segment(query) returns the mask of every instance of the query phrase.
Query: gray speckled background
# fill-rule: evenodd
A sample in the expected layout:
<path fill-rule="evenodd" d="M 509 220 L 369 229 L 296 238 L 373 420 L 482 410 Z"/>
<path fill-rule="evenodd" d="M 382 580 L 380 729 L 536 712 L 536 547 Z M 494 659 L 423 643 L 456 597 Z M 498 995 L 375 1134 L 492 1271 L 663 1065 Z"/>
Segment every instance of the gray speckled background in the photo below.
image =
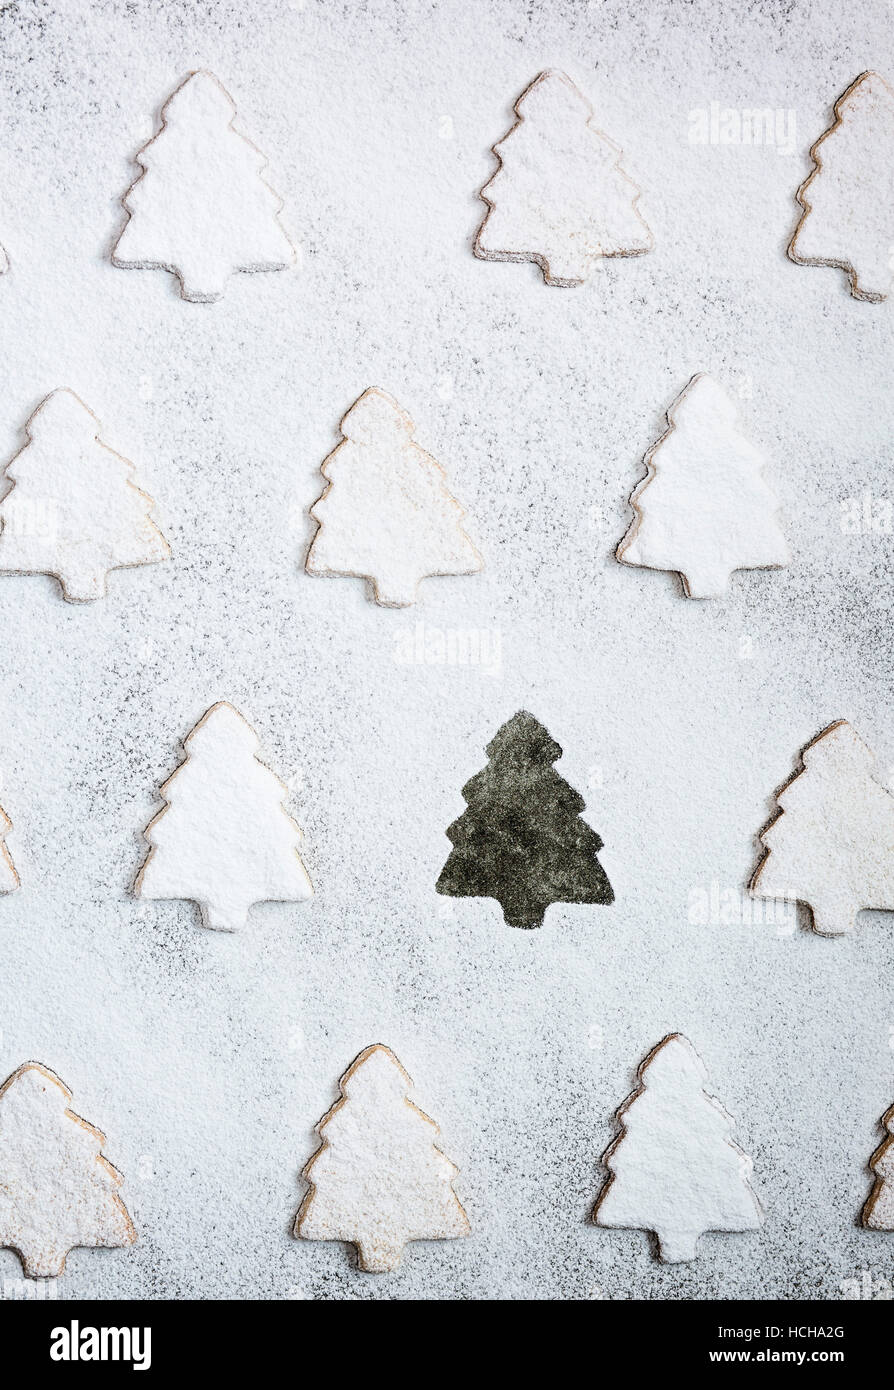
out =
<path fill-rule="evenodd" d="M 0 1076 L 37 1057 L 66 1079 L 79 1111 L 105 1130 L 141 1240 L 131 1251 L 75 1251 L 59 1288 L 61 1296 L 431 1298 L 839 1298 L 842 1279 L 894 1275 L 894 1238 L 858 1229 L 879 1116 L 894 1100 L 894 916 L 867 913 L 850 939 L 740 921 L 704 926 L 690 921 L 692 892 L 744 884 L 755 860 L 755 838 L 802 745 L 832 719 L 848 716 L 877 753 L 883 778 L 894 765 L 890 699 L 892 535 L 843 533 L 841 500 L 891 492 L 893 306 L 853 301 L 839 271 L 795 267 L 784 257 L 809 146 L 828 124 L 833 100 L 867 66 L 894 76 L 892 7 L 884 3 L 609 3 L 277 4 L 95 3 L 90 13 L 72 0 L 0 8 L 0 236 L 13 264 L 0 286 L 4 374 L 0 455 L 21 447 L 23 422 L 50 388 L 72 386 L 103 420 L 105 441 L 135 461 L 175 552 L 170 564 L 117 573 L 107 602 L 73 608 L 44 577 L 0 580 L 0 767 L 23 891 L 0 902 Z M 218 305 L 187 305 L 165 272 L 113 270 L 108 259 L 137 150 L 156 129 L 159 106 L 189 68 L 208 65 L 235 96 L 243 129 L 263 148 L 304 262 L 298 273 L 236 277 Z M 260 906 L 237 936 L 204 932 L 190 903 L 137 903 L 128 894 L 160 783 L 181 759 L 180 740 L 216 698 L 232 699 L 256 726 L 271 764 L 288 778 L 317 895 L 312 905 Z M 313 1128 L 356 1052 L 384 1040 L 417 1080 L 416 1099 L 439 1120 L 475 1234 L 467 1241 L 412 1246 L 394 1277 L 358 1275 L 347 1248 L 290 1239 Z M 535 266 L 484 264 L 469 249 L 484 207 L 476 198 L 519 92 L 544 65 L 565 68 L 587 94 L 641 186 L 655 252 L 611 265 L 582 290 L 547 289 Z M 741 394 L 745 426 L 766 454 L 795 558 L 786 572 L 737 574 L 725 602 L 686 602 L 674 577 L 618 566 L 612 553 L 628 522 L 627 499 L 672 397 L 702 368 Z M 697 1264 L 662 1268 L 644 1234 L 588 1226 L 603 1151 L 641 1056 L 672 1029 L 692 1038 L 754 1164 L 768 1222 L 758 1234 L 704 1237 Z M 345 408 L 371 383 L 392 391 L 416 419 L 418 441 L 444 464 L 489 566 L 484 576 L 426 581 L 417 613 L 377 609 L 358 580 L 311 580 L 301 570 L 324 458 Z M 612 908 L 553 906 L 539 931 L 509 930 L 495 901 L 439 899 L 433 887 L 450 847 L 444 834 L 497 726 L 523 705 L 540 717 L 566 751 L 558 770 L 585 795 L 617 900 Z M 689 113 L 711 104 L 795 110 L 796 150 L 689 145 Z M 399 663 L 396 645 L 416 625 L 500 633 L 503 671 Z M 21 1274 L 15 1256 L 0 1251 L 0 1291 Z"/>

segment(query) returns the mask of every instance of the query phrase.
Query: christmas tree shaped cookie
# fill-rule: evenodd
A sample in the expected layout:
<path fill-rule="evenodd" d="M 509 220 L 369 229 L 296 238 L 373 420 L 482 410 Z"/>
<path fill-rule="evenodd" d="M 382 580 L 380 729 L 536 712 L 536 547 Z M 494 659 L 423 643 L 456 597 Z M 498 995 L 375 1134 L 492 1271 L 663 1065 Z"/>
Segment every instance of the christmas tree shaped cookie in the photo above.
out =
<path fill-rule="evenodd" d="M 59 579 L 64 597 L 71 602 L 88 602 L 105 596 L 109 571 L 158 562 L 170 556 L 169 546 L 150 516 L 155 502 L 133 482 L 133 465 L 99 440 L 101 425 L 90 409 L 69 389 L 51 392 L 27 423 L 28 444 L 7 464 L 6 477 L 15 485 L 0 504 L 0 572 L 49 574 Z"/>
<path fill-rule="evenodd" d="M 876 72 L 863 72 L 835 104 L 835 122 L 810 149 L 815 167 L 796 195 L 803 212 L 789 247 L 789 256 L 796 263 L 840 268 L 848 275 L 854 298 L 879 303 L 890 295 L 894 271 L 894 90 Z"/>
<path fill-rule="evenodd" d="M 549 70 L 540 74 L 515 104 L 518 121 L 494 149 L 501 166 L 479 194 L 490 208 L 478 232 L 474 248 L 476 255 L 485 260 L 538 263 L 548 285 L 570 287 L 586 282 L 604 257 L 641 255 L 652 247 L 652 236 L 637 208 L 639 189 L 620 167 L 621 150 L 592 124 L 593 107 L 564 72 Z"/>
<path fill-rule="evenodd" d="M 752 877 L 751 892 L 754 897 L 796 900 L 810 905 L 815 932 L 830 936 L 846 934 L 856 926 L 857 913 L 863 909 L 894 910 L 894 798 L 874 779 L 874 756 L 847 721 L 837 721 L 820 734 L 803 750 L 803 769 L 776 796 L 780 813 L 759 837 L 766 853 Z"/>
<path fill-rule="evenodd" d="M 183 299 L 194 302 L 218 301 L 232 272 L 283 270 L 295 262 L 295 251 L 278 218 L 283 202 L 263 177 L 268 163 L 256 146 L 233 128 L 236 106 L 216 78 L 206 71 L 192 72 L 163 106 L 161 130 L 136 156 L 144 171 L 125 196 L 124 205 L 130 215 L 111 257 L 117 267 L 166 269 L 179 277 Z"/>
<path fill-rule="evenodd" d="M 437 892 L 450 896 L 492 897 L 500 902 L 507 925 L 522 928 L 541 927 L 547 907 L 556 902 L 608 904 L 614 900 L 613 890 L 597 858 L 603 840 L 580 816 L 585 807 L 584 799 L 551 766 L 562 754 L 562 749 L 532 714 L 521 710 L 499 730 L 486 749 L 490 763 L 461 789 L 469 807 L 446 831 L 454 846 L 437 881 Z"/>
<path fill-rule="evenodd" d="M 310 1187 L 298 1212 L 295 1235 L 310 1240 L 342 1240 L 356 1245 L 360 1269 L 381 1274 L 397 1268 L 407 1241 L 447 1239 L 469 1235 L 469 1221 L 451 1185 L 458 1170 L 436 1145 L 439 1127 L 407 1098 L 413 1083 L 393 1053 L 379 1043 L 364 1049 L 340 1080 L 340 1097 L 316 1127 L 322 1143 L 302 1172 Z"/>
<path fill-rule="evenodd" d="M 685 593 L 691 598 L 721 597 L 726 591 L 733 570 L 786 566 L 792 557 L 777 518 L 778 501 L 762 476 L 763 457 L 739 430 L 735 405 L 713 377 L 701 373 L 695 376 L 668 412 L 668 429 L 646 454 L 647 475 L 630 498 L 636 517 L 617 551 L 617 558 L 626 564 L 680 572 Z"/>
<path fill-rule="evenodd" d="M 876 1179 L 871 1193 L 862 1212 L 862 1223 L 865 1228 L 883 1231 L 894 1231 L 894 1106 L 883 1117 L 882 1122 L 887 1131 L 886 1138 L 871 1158 L 870 1165 Z"/>
<path fill-rule="evenodd" d="M 11 856 L 5 842 L 7 836 L 12 828 L 12 824 L 1 806 L 0 809 L 0 894 L 10 893 L 20 886 L 20 880 Z"/>
<path fill-rule="evenodd" d="M 259 740 L 249 724 L 232 706 L 222 701 L 211 708 L 184 742 L 187 758 L 160 789 L 167 806 L 148 826 L 145 836 L 152 848 L 135 884 L 136 895 L 148 899 L 190 899 L 201 905 L 205 927 L 229 932 L 245 925 L 250 906 L 259 901 L 306 901 L 314 892 L 299 855 L 301 831 L 282 806 L 287 787 L 259 759 Z"/>
<path fill-rule="evenodd" d="M 419 581 L 428 576 L 473 574 L 483 569 L 483 560 L 463 529 L 464 510 L 448 491 L 442 467 L 413 441 L 414 422 L 388 393 L 370 387 L 350 409 L 340 425 L 344 440 L 323 462 L 321 470 L 329 485 L 310 511 L 320 526 L 307 555 L 306 568 L 311 575 L 357 575 L 369 579 L 376 601 L 382 606 L 401 607 L 415 603 Z"/>
<path fill-rule="evenodd" d="M 661 1260 L 681 1263 L 696 1258 L 698 1238 L 707 1231 L 741 1232 L 759 1228 L 764 1216 L 749 1182 L 753 1163 L 732 1141 L 732 1120 L 717 1100 L 705 1092 L 706 1070 L 690 1042 L 680 1034 L 671 1034 L 650 1053 L 638 1071 L 639 1086 L 618 1111 L 622 1131 L 602 1159 L 611 1175 L 595 1206 L 593 1220 L 602 1227 L 648 1229 L 656 1234 Z"/>
<path fill-rule="evenodd" d="M 0 1246 L 14 1249 L 20 1255 L 26 1276 L 33 1279 L 61 1276 L 68 1252 L 77 1247 L 122 1247 L 133 1244 L 137 1236 L 118 1191 L 124 1179 L 102 1154 L 106 1136 L 68 1109 L 72 1094 L 51 1070 L 33 1061 L 20 1066 L 0 1089 Z"/>

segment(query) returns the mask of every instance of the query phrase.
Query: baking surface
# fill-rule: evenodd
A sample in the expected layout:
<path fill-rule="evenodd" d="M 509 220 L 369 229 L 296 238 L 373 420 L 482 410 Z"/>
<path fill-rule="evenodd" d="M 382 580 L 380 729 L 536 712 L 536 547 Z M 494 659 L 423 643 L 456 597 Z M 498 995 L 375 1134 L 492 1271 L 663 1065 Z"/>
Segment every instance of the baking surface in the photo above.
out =
<path fill-rule="evenodd" d="M 111 575 L 107 600 L 76 608 L 49 577 L 0 577 L 0 796 L 23 889 L 0 900 L 0 1079 L 33 1058 L 65 1077 L 79 1112 L 102 1130 L 139 1238 L 133 1249 L 73 1251 L 58 1295 L 103 1298 L 840 1298 L 842 1281 L 892 1273 L 892 1236 L 858 1228 L 894 1086 L 894 914 L 864 914 L 851 937 L 821 940 L 792 906 L 764 924 L 744 892 L 775 797 L 803 745 L 837 717 L 849 719 L 893 780 L 891 532 L 871 530 L 890 492 L 892 306 L 855 302 L 841 271 L 794 266 L 786 257 L 811 144 L 830 124 L 833 102 L 866 67 L 894 77 L 890 5 L 714 3 L 580 4 L 271 4 L 249 18 L 241 4 L 66 3 L 0 10 L 1 239 L 12 266 L 0 283 L 4 372 L 0 451 L 5 461 L 25 443 L 23 424 L 49 390 L 68 385 L 90 406 L 155 502 L 172 560 Z M 233 276 L 218 304 L 185 303 L 171 274 L 110 265 L 137 152 L 157 129 L 160 107 L 189 69 L 213 70 L 237 102 L 237 125 L 263 150 L 302 264 L 291 272 Z M 212 703 L 232 701 L 258 732 L 264 760 L 289 782 L 314 902 L 258 906 L 235 935 L 206 931 L 192 903 L 138 901 L 130 893 L 161 784 L 183 759 L 182 740 Z M 392 1047 L 415 1082 L 414 1100 L 438 1121 L 472 1237 L 409 1246 L 395 1275 L 358 1274 L 350 1249 L 291 1237 L 314 1131 L 351 1059 L 375 1041 Z M 481 262 L 470 247 L 485 208 L 478 198 L 521 91 L 547 65 L 566 71 L 594 105 L 596 124 L 620 145 L 656 244 L 649 255 L 611 261 L 582 289 L 546 288 L 538 266 Z M 614 558 L 646 452 L 683 384 L 704 369 L 739 398 L 742 427 L 763 455 L 794 557 L 789 569 L 737 573 L 723 601 L 684 600 L 676 577 L 623 567 Z M 748 1154 L 767 1224 L 743 1235 L 706 1235 L 691 1266 L 659 1266 L 644 1232 L 600 1230 L 588 1218 L 605 1174 L 599 1163 L 642 1057 L 671 1030 L 692 1040 Z M 443 465 L 487 568 L 481 575 L 423 580 L 416 609 L 382 610 L 361 581 L 304 574 L 312 505 L 344 411 L 372 384 L 393 393 L 415 421 L 417 442 Z M 464 785 L 485 763 L 484 747 L 516 709 L 530 709 L 565 750 L 556 771 L 585 797 L 615 904 L 549 907 L 541 930 L 509 929 L 496 902 L 436 895 Z M 795 111 L 794 147 L 690 144 L 690 112 L 719 107 Z M 445 634 L 484 636 L 484 663 L 439 662 Z M 22 1277 L 15 1254 L 0 1250 L 0 1292 Z"/>

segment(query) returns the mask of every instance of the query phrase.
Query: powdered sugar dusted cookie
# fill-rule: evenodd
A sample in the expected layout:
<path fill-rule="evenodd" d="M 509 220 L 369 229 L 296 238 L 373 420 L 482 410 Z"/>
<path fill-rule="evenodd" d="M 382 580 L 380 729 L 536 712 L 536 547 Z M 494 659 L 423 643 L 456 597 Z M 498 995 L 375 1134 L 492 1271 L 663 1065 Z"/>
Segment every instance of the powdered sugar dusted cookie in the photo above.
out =
<path fill-rule="evenodd" d="M 886 1138 L 871 1158 L 870 1165 L 876 1180 L 862 1213 L 862 1225 L 868 1229 L 894 1232 L 894 1106 L 883 1117 L 882 1123 L 887 1131 Z"/>
<path fill-rule="evenodd" d="M 100 441 L 101 423 L 80 398 L 67 388 L 51 392 L 27 422 L 28 444 L 6 465 L 6 477 L 15 485 L 0 504 L 0 572 L 51 574 L 59 580 L 66 600 L 85 603 L 105 596 L 109 571 L 167 560 L 171 549 L 152 519 L 153 499 L 135 485 L 132 464 Z"/>
<path fill-rule="evenodd" d="M 118 1191 L 124 1179 L 102 1154 L 106 1136 L 68 1108 L 72 1093 L 50 1069 L 32 1061 L 18 1068 L 0 1089 L 0 1245 L 19 1252 L 27 1278 L 52 1278 L 62 1274 L 69 1251 L 77 1247 L 123 1247 L 133 1244 L 137 1235 Z"/>
<path fill-rule="evenodd" d="M 621 150 L 592 124 L 593 108 L 569 77 L 558 70 L 543 71 L 516 102 L 517 123 L 494 148 L 501 166 L 479 194 L 489 207 L 473 247 L 477 256 L 489 260 L 538 263 L 548 285 L 570 287 L 586 282 L 603 257 L 640 255 L 652 248 L 652 236 L 636 206 L 641 191 L 620 167 Z"/>
<path fill-rule="evenodd" d="M 280 270 L 295 263 L 295 251 L 278 218 L 283 202 L 264 179 L 267 161 L 255 145 L 232 127 L 237 107 L 213 74 L 200 70 L 189 75 L 163 106 L 161 130 L 136 156 L 144 171 L 122 200 L 130 216 L 111 256 L 115 266 L 166 269 L 180 277 L 182 298 L 195 302 L 212 302 L 220 298 L 231 273 Z"/>
<path fill-rule="evenodd" d="M 4 247 L 0 245 L 0 275 L 7 273 L 10 268 L 10 263 L 8 255 Z"/>
<path fill-rule="evenodd" d="M 680 572 L 685 594 L 691 598 L 722 597 L 734 570 L 786 566 L 792 558 L 778 520 L 778 500 L 762 476 L 763 457 L 739 430 L 736 406 L 720 385 L 706 373 L 695 376 L 667 413 L 669 428 L 646 454 L 647 475 L 630 497 L 636 517 L 617 551 L 617 558 L 626 564 Z"/>
<path fill-rule="evenodd" d="M 779 814 L 759 837 L 766 853 L 752 877 L 751 892 L 754 897 L 796 900 L 810 905 L 815 932 L 833 937 L 853 930 L 860 909 L 894 910 L 894 798 L 875 779 L 875 757 L 848 722 L 841 720 L 824 729 L 803 751 L 803 770 L 794 776 L 777 796 Z"/>
<path fill-rule="evenodd" d="M 594 1208 L 594 1222 L 604 1227 L 649 1229 L 657 1236 L 660 1259 L 671 1263 L 696 1259 L 698 1238 L 707 1231 L 743 1232 L 761 1227 L 763 1213 L 750 1183 L 752 1161 L 732 1142 L 732 1120 L 717 1100 L 706 1093 L 707 1070 L 690 1042 L 680 1034 L 672 1034 L 656 1046 L 638 1069 L 639 1085 L 617 1113 L 623 1131 L 602 1158 L 611 1175 Z"/>
<path fill-rule="evenodd" d="M 259 738 L 241 714 L 225 701 L 212 706 L 185 741 L 186 759 L 160 790 L 167 805 L 151 823 L 144 834 L 152 848 L 135 884 L 135 895 L 149 899 L 190 899 L 201 905 L 205 927 L 229 931 L 244 926 L 250 906 L 261 901 L 306 901 L 313 897 L 313 888 L 299 856 L 301 831 L 282 805 L 288 789 L 259 758 Z"/>
<path fill-rule="evenodd" d="M 342 419 L 343 442 L 322 462 L 321 470 L 329 485 L 310 511 L 320 526 L 307 555 L 306 572 L 316 575 L 348 575 L 368 578 L 378 604 L 398 608 L 415 603 L 420 579 L 438 575 L 465 575 L 481 571 L 484 562 L 463 528 L 464 510 L 447 489 L 444 470 L 413 441 L 414 422 L 387 392 L 370 387 Z"/>
<path fill-rule="evenodd" d="M 361 1270 L 378 1273 L 396 1270 L 407 1241 L 466 1237 L 470 1232 L 469 1221 L 451 1186 L 457 1169 L 435 1144 L 439 1127 L 407 1098 L 413 1083 L 389 1048 L 379 1044 L 364 1049 L 340 1080 L 340 1097 L 317 1127 L 322 1144 L 302 1172 L 310 1186 L 296 1218 L 295 1234 L 303 1239 L 347 1241 L 356 1245 Z"/>
<path fill-rule="evenodd" d="M 20 886 L 20 880 L 11 856 L 5 842 L 7 836 L 12 828 L 12 824 L 1 806 L 0 809 L 0 894 L 10 893 Z"/>
<path fill-rule="evenodd" d="M 894 278 L 894 89 L 875 72 L 862 73 L 835 104 L 835 122 L 810 149 L 815 167 L 796 195 L 804 212 L 789 245 L 789 257 L 797 263 L 836 267 L 847 273 L 854 298 L 878 303 L 889 296 Z"/>

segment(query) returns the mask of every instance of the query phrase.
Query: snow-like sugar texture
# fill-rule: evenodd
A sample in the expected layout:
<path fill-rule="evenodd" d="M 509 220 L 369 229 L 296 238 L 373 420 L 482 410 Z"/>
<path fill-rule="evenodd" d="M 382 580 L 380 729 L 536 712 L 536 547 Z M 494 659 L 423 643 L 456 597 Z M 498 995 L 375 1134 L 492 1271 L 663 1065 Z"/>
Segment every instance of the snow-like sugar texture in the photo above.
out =
<path fill-rule="evenodd" d="M 376 601 L 384 606 L 405 607 L 415 602 L 420 579 L 436 575 L 465 575 L 480 571 L 483 560 L 463 529 L 464 510 L 446 488 L 444 472 L 436 461 L 412 441 L 414 423 L 393 397 L 376 388 L 368 389 L 342 420 L 343 441 L 324 462 L 321 469 L 329 485 L 310 513 L 320 526 L 307 555 L 306 570 L 313 575 L 360 575 L 371 581 Z"/>
<path fill-rule="evenodd" d="M 120 1247 L 132 1244 L 136 1237 L 130 1218 L 117 1192 L 123 1179 L 101 1154 L 105 1136 L 67 1109 L 72 1095 L 57 1076 L 39 1064 L 27 1063 L 15 1072 L 0 1091 L 0 1245 L 19 1251 L 28 1278 L 51 1278 L 62 1273 L 68 1252 L 75 1247 Z"/>
<path fill-rule="evenodd" d="M 806 210 L 791 242 L 790 253 L 795 261 L 838 266 L 849 273 L 853 296 L 872 301 L 882 300 L 890 293 L 894 276 L 891 251 L 894 246 L 894 91 L 877 73 L 864 73 L 835 105 L 836 122 L 812 148 L 817 167 L 799 191 L 798 198 Z"/>
<path fill-rule="evenodd" d="M 894 1231 L 894 1107 L 885 1114 L 883 1122 L 889 1133 L 869 1163 L 877 1178 L 863 1213 L 863 1225 L 870 1229 Z"/>
<path fill-rule="evenodd" d="M 135 885 L 136 894 L 144 898 L 185 898 L 201 904 L 205 926 L 232 931 L 244 925 L 251 905 L 261 901 L 304 901 L 314 896 L 311 883 L 298 855 L 302 832 L 284 810 L 285 785 L 259 759 L 259 742 L 252 728 L 232 706 L 222 702 L 211 709 L 184 742 L 188 758 L 161 789 L 167 805 L 145 832 L 152 849 Z"/>
<path fill-rule="evenodd" d="M 810 904 L 815 931 L 833 937 L 853 930 L 859 909 L 894 909 L 894 798 L 874 779 L 875 757 L 847 721 L 840 721 L 826 730 L 803 751 L 804 768 L 777 797 L 781 813 L 760 837 L 768 854 L 754 874 L 751 891 L 755 897 L 797 900 Z"/>
<path fill-rule="evenodd" d="M 305 1166 L 304 1175 L 311 1185 L 296 1222 L 296 1236 L 317 1240 L 342 1240 L 356 1244 L 361 1268 L 369 1272 L 387 1272 L 397 1267 L 407 1240 L 458 1238 L 469 1234 L 469 1222 L 453 1190 L 452 1181 L 458 1170 L 434 1144 L 439 1132 L 437 1125 L 406 1098 L 412 1083 L 392 1052 L 379 1044 L 361 1054 L 339 1083 L 342 1097 L 317 1127 L 324 1145 Z"/>
<path fill-rule="evenodd" d="M 6 837 L 12 829 L 12 824 L 1 806 L 0 809 L 0 894 L 10 893 L 19 887 L 20 881 L 11 856 L 5 842 Z"/>
<path fill-rule="evenodd" d="M 485 259 L 539 262 L 548 285 L 573 286 L 585 282 L 603 256 L 639 254 L 651 249 L 652 237 L 635 205 L 640 191 L 619 165 L 620 149 L 590 123 L 594 109 L 565 73 L 546 70 L 531 85 L 515 105 L 519 123 L 493 148 L 502 165 L 481 191 L 481 197 L 491 206 L 476 238 L 475 253 Z"/>
<path fill-rule="evenodd" d="M 626 564 L 680 572 L 689 598 L 721 597 L 727 590 L 731 573 L 738 569 L 786 566 L 792 557 L 778 520 L 778 500 L 762 476 L 763 457 L 740 431 L 736 406 L 718 382 L 705 373 L 695 376 L 668 412 L 669 429 L 647 455 L 648 474 L 630 498 L 637 516 L 616 554 Z"/>
<path fill-rule="evenodd" d="M 750 1183 L 751 1161 L 732 1141 L 732 1121 L 718 1101 L 705 1093 L 706 1069 L 690 1043 L 682 1035 L 671 1035 L 652 1052 L 639 1071 L 640 1087 L 619 1112 L 623 1132 L 605 1156 L 605 1164 L 612 1175 L 595 1208 L 594 1219 L 601 1226 L 654 1230 L 662 1259 L 671 1263 L 695 1259 L 698 1239 L 706 1231 L 743 1231 L 759 1228 L 764 1217 Z"/>
<path fill-rule="evenodd" d="M 123 199 L 130 216 L 112 255 L 115 265 L 168 269 L 180 276 L 183 298 L 200 303 L 220 299 L 231 272 L 281 270 L 293 264 L 296 254 L 278 218 L 283 202 L 262 176 L 268 162 L 254 144 L 231 127 L 237 108 L 213 74 L 200 71 L 188 77 L 162 108 L 162 129 L 136 157 L 145 171 Z"/>
<path fill-rule="evenodd" d="M 99 440 L 100 421 L 72 391 L 60 388 L 47 397 L 26 425 L 29 444 L 7 464 L 6 475 L 15 485 L 0 504 L 0 571 L 51 574 L 59 579 L 66 600 L 85 603 L 105 596 L 109 571 L 168 559 L 169 546 L 151 518 L 153 500 L 133 483 L 133 465 Z"/>

